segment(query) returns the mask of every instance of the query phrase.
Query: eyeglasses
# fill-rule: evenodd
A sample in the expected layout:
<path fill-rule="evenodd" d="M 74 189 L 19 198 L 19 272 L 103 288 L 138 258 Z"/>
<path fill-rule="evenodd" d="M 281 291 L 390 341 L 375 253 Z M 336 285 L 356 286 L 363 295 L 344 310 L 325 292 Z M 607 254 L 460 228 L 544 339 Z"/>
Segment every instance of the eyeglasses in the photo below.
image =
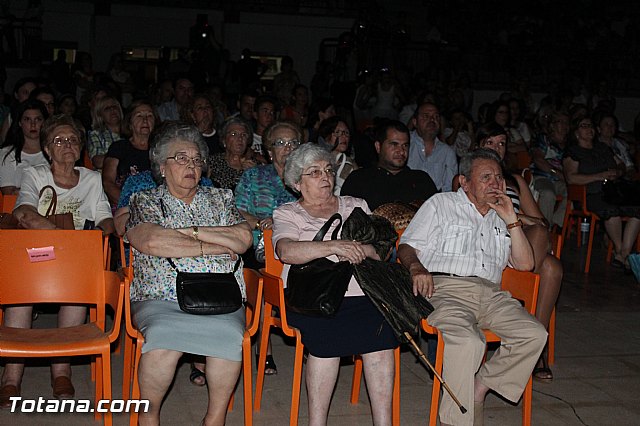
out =
<path fill-rule="evenodd" d="M 332 167 L 328 167 L 324 169 L 314 169 L 307 173 L 303 173 L 302 176 L 309 176 L 312 178 L 316 179 L 322 177 L 322 175 L 326 173 L 328 177 L 334 177 L 336 173 L 336 172 Z"/>
<path fill-rule="evenodd" d="M 301 143 L 298 139 L 294 139 L 286 141 L 282 139 L 276 139 L 273 143 L 274 148 L 275 147 L 288 147 L 292 149 L 299 147 Z"/>
<path fill-rule="evenodd" d="M 248 139 L 250 135 L 244 132 L 239 132 L 233 131 L 226 134 L 229 136 L 234 137 L 239 137 L 242 139 Z"/>
<path fill-rule="evenodd" d="M 74 136 L 70 137 L 65 137 L 57 136 L 51 141 L 53 142 L 49 143 L 57 147 L 61 147 L 65 145 L 69 147 L 74 146 L 78 146 L 82 143 L 81 142 L 78 138 Z"/>
<path fill-rule="evenodd" d="M 178 164 L 184 166 L 188 165 L 191 160 L 195 167 L 201 167 L 206 164 L 206 160 L 199 157 L 190 157 L 185 154 L 176 154 L 175 156 L 166 158 L 167 160 L 172 159 Z"/>
<path fill-rule="evenodd" d="M 583 128 L 593 128 L 593 124 L 591 123 L 582 123 L 578 125 L 580 126 L 578 127 Z"/>
<path fill-rule="evenodd" d="M 348 137 L 350 136 L 350 132 L 347 130 L 335 130 L 333 133 L 334 136 L 337 137 L 344 136 Z"/>

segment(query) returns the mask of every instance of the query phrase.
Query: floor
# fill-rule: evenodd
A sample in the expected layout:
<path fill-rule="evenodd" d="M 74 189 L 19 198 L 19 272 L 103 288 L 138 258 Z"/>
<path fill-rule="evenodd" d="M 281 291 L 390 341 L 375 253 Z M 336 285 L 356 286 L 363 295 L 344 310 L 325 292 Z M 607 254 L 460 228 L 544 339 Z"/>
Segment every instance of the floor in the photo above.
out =
<path fill-rule="evenodd" d="M 604 263 L 604 247 L 595 246 L 590 275 L 581 273 L 586 250 L 575 246 L 575 240 L 565 246 L 563 257 L 565 276 L 558 306 L 556 337 L 557 348 L 553 382 L 549 384 L 534 382 L 532 425 L 559 425 L 639 425 L 640 410 L 640 287 L 632 277 Z M 279 336 L 273 339 L 274 356 L 279 368 L 278 375 L 266 378 L 261 411 L 254 414 L 255 425 L 279 426 L 288 424 L 293 351 Z M 427 423 L 431 382 L 426 370 L 410 351 L 402 353 L 401 380 L 401 424 L 406 425 L 423 425 Z M 206 408 L 206 390 L 189 384 L 188 364 L 183 364 L 177 372 L 174 384 L 162 409 L 163 425 L 198 425 Z M 352 366 L 344 365 L 341 370 L 330 412 L 329 425 L 371 425 L 370 409 L 364 387 L 358 404 L 349 404 Z M 6 409 L 0 411 L 0 425 L 78 425 L 97 424 L 91 414 L 13 413 Z M 521 410 L 494 395 L 488 395 L 485 411 L 485 420 L 488 425 L 521 425 Z M 50 387 L 47 364 L 28 366 L 23 383 L 23 398 L 50 397 Z M 87 363 L 79 363 L 72 368 L 78 399 L 93 399 L 93 388 Z M 122 354 L 113 354 L 114 398 L 121 396 L 122 370 Z M 243 425 L 242 396 L 240 384 L 234 409 L 227 416 L 227 425 Z M 300 424 L 307 424 L 306 394 L 303 389 L 300 413 Z M 54 315 L 43 315 L 36 322 L 36 327 L 54 323 Z M 128 415 L 114 415 L 114 425 L 128 425 Z"/>

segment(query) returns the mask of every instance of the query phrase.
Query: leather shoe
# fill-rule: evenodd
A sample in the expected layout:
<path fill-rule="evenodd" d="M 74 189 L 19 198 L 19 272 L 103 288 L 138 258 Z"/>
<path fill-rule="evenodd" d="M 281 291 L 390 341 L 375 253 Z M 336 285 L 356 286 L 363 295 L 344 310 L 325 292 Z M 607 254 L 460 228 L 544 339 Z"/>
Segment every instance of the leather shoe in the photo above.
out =
<path fill-rule="evenodd" d="M 0 388 L 0 409 L 10 408 L 13 402 L 9 399 L 12 397 L 20 397 L 20 389 L 13 385 L 5 385 Z"/>
<path fill-rule="evenodd" d="M 64 376 L 60 376 L 53 379 L 52 385 L 53 389 L 53 397 L 59 399 L 72 399 L 75 394 L 75 390 L 71 381 L 69 377 Z"/>

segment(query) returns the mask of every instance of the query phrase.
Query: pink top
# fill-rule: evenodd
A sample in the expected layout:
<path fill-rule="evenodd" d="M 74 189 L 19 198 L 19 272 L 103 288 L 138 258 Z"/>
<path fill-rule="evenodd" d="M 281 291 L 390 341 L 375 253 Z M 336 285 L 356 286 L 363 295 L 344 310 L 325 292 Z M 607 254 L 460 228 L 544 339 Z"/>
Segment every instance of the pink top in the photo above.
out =
<path fill-rule="evenodd" d="M 283 238 L 287 238 L 297 241 L 312 241 L 319 230 L 326 222 L 329 218 L 317 218 L 312 216 L 302 207 L 298 201 L 294 201 L 280 206 L 273 213 L 273 232 L 272 239 L 274 250 L 278 241 Z M 362 199 L 348 196 L 338 196 L 338 211 L 341 215 L 344 222 L 356 207 L 361 207 L 367 214 L 371 213 L 366 201 Z M 352 276 L 347 292 L 344 296 L 360 296 L 364 295 L 356 279 Z M 337 220 L 325 235 L 324 240 L 330 240 L 333 231 L 338 223 Z M 285 264 L 282 273 L 282 278 L 286 286 L 286 281 L 290 265 Z M 337 256 L 333 255 L 326 258 L 335 262 L 338 260 Z"/>

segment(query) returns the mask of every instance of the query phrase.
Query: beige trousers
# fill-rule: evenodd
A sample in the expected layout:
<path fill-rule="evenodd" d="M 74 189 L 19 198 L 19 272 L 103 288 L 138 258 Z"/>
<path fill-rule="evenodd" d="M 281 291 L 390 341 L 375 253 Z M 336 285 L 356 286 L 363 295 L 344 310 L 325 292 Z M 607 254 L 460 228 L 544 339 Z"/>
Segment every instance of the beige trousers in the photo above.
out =
<path fill-rule="evenodd" d="M 447 392 L 443 393 L 439 414 L 441 422 L 456 425 L 473 425 L 474 377 L 478 377 L 481 382 L 514 403 L 519 400 L 530 375 L 546 343 L 547 331 L 534 317 L 524 310 L 519 302 L 511 297 L 510 293 L 500 290 L 499 286 L 485 279 L 434 276 L 435 290 L 430 301 L 435 309 L 428 319 L 430 324 L 436 327 L 442 332 L 444 344 L 443 377 L 461 402 L 468 410 L 466 414 L 462 414 Z M 481 366 L 486 344 L 482 329 L 489 329 L 501 338 L 501 345 L 489 360 Z"/>

